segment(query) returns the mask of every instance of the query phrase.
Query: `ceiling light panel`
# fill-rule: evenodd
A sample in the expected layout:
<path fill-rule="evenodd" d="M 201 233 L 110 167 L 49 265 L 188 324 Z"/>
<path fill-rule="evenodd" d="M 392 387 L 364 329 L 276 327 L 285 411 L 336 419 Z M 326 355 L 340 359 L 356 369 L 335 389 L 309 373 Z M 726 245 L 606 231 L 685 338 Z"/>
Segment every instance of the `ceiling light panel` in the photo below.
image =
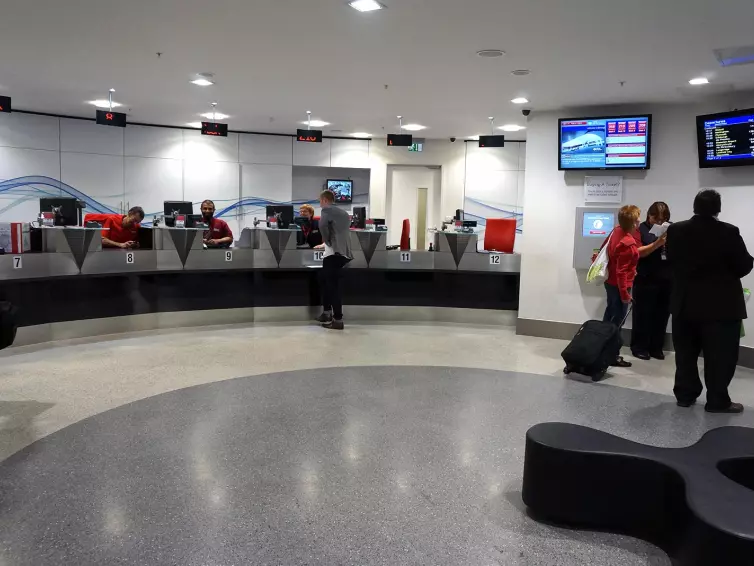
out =
<path fill-rule="evenodd" d="M 99 108 L 110 109 L 110 101 L 106 99 L 99 99 L 88 102 L 93 105 Z M 112 108 L 116 108 L 122 106 L 122 104 L 114 101 L 112 103 Z"/>
<path fill-rule="evenodd" d="M 529 100 L 527 98 L 523 97 L 518 97 L 511 100 L 511 102 L 515 104 L 525 104 L 529 103 Z"/>
<path fill-rule="evenodd" d="M 206 112 L 199 115 L 210 120 L 223 120 L 229 118 L 229 116 L 225 114 L 218 112 Z"/>
<path fill-rule="evenodd" d="M 210 86 L 214 84 L 214 82 L 205 78 L 197 78 L 199 79 L 192 80 L 191 83 L 197 86 L 204 86 L 202 87 Z"/>
<path fill-rule="evenodd" d="M 689 80 L 689 84 L 694 85 L 705 85 L 709 83 L 708 79 L 704 77 L 699 77 Z"/>
<path fill-rule="evenodd" d="M 527 129 L 523 126 L 512 124 L 508 124 L 506 125 L 500 126 L 499 129 L 508 132 L 517 132 L 525 129 Z"/>
<path fill-rule="evenodd" d="M 351 7 L 361 12 L 369 12 L 379 10 L 384 8 L 384 6 L 375 0 L 354 0 L 348 3 Z"/>
<path fill-rule="evenodd" d="M 319 120 L 314 120 L 314 119 L 310 121 L 312 122 L 306 121 L 301 122 L 301 124 L 306 125 L 311 125 L 311 127 L 319 128 L 324 127 L 330 125 L 330 123 L 325 121 Z"/>
<path fill-rule="evenodd" d="M 364 138 L 368 138 L 372 137 L 372 134 L 363 132 L 355 132 L 349 135 L 353 136 L 351 137 Z"/>
<path fill-rule="evenodd" d="M 418 124 L 407 124 L 402 126 L 403 129 L 407 131 L 418 131 L 426 129 L 426 126 L 425 126 Z"/>

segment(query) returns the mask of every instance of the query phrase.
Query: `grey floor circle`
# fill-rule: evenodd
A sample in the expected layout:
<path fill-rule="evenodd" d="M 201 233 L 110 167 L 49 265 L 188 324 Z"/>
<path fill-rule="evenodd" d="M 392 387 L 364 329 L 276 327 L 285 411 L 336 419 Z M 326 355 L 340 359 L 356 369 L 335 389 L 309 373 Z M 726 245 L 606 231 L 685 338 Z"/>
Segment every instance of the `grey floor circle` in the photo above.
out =
<path fill-rule="evenodd" d="M 680 411 L 669 397 L 614 387 L 511 372 L 439 367 L 353 367 L 277 373 L 203 385 L 156 396 L 94 416 L 39 441 L 0 464 L 0 565 L 197 565 L 470 565 L 671 564 L 664 552 L 645 542 L 615 534 L 573 531 L 538 523 L 527 517 L 520 495 L 525 431 L 537 422 L 558 421 L 585 424 L 638 441 L 665 446 L 682 446 L 696 441 L 706 429 L 727 424 L 726 417 L 712 418 L 699 409 Z M 735 424 L 752 425 L 750 415 Z"/>

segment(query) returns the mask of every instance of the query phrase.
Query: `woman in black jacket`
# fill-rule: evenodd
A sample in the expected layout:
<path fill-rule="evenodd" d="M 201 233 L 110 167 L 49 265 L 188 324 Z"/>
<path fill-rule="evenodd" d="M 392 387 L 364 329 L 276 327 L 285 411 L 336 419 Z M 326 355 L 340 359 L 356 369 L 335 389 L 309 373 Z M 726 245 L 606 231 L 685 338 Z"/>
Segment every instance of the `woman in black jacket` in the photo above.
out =
<path fill-rule="evenodd" d="M 655 359 L 664 359 L 663 346 L 670 313 L 671 273 L 668 265 L 665 246 L 661 245 L 639 260 L 633 291 L 634 300 L 631 347 L 634 357 L 644 360 Z M 670 221 L 670 209 L 665 202 L 654 202 L 648 210 L 647 219 L 639 227 L 642 247 L 654 244 L 658 238 L 650 233 L 654 225 Z"/>

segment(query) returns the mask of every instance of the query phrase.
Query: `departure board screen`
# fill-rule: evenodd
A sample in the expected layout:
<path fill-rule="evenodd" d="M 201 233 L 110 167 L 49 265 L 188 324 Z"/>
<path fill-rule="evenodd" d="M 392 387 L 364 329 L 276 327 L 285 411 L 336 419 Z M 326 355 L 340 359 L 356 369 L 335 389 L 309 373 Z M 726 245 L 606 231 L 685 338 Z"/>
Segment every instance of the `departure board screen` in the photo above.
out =
<path fill-rule="evenodd" d="M 754 165 L 754 109 L 702 116 L 697 116 L 697 135 L 699 158 L 699 164 L 701 168 L 710 168 L 749 165 Z"/>

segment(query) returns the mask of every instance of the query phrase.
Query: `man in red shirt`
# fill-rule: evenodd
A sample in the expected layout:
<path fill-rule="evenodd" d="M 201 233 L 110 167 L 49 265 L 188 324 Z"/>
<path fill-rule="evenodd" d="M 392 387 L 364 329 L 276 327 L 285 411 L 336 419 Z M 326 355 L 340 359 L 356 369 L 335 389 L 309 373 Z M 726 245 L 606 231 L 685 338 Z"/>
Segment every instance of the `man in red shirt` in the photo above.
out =
<path fill-rule="evenodd" d="M 85 216 L 85 222 L 96 222 L 106 229 L 102 231 L 102 247 L 128 249 L 138 247 L 138 230 L 140 222 L 143 221 L 145 215 L 144 210 L 140 207 L 136 206 L 131 208 L 125 216 L 118 214 L 102 214 L 90 213 Z"/>
<path fill-rule="evenodd" d="M 210 228 L 204 231 L 203 239 L 203 243 L 209 247 L 229 247 L 233 242 L 233 235 L 231 229 L 225 221 L 219 218 L 214 218 L 215 208 L 214 202 L 210 200 L 204 200 L 201 205 L 201 211 L 204 221 Z"/>

